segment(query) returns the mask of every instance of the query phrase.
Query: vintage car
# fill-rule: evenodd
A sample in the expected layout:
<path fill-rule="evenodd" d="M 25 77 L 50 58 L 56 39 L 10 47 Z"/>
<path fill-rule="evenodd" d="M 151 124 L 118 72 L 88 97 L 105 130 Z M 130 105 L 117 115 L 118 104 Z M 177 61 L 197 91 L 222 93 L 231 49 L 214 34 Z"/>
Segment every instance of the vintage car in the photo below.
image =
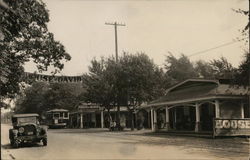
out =
<path fill-rule="evenodd" d="M 14 114 L 12 117 L 12 122 L 13 128 L 9 130 L 9 138 L 10 142 L 13 147 L 18 148 L 21 144 L 28 143 L 38 143 L 42 141 L 43 145 L 46 146 L 47 146 L 47 130 L 46 126 L 41 126 L 39 123 L 39 115 L 37 114 Z"/>

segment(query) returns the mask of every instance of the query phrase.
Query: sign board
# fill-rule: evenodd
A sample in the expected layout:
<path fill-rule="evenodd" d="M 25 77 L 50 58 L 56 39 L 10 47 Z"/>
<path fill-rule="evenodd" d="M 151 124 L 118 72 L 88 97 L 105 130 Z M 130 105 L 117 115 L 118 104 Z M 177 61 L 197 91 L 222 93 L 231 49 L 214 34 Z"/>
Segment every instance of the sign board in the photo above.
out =
<path fill-rule="evenodd" d="M 96 112 L 100 111 L 99 108 L 86 108 L 82 109 L 79 109 L 80 112 L 87 113 L 92 112 Z"/>
<path fill-rule="evenodd" d="M 214 118 L 214 136 L 250 136 L 250 118 L 236 119 L 220 119 L 216 118 L 215 120 Z"/>
<path fill-rule="evenodd" d="M 83 77 L 81 76 L 63 76 L 49 75 L 45 75 L 33 73 L 25 72 L 24 75 L 24 79 L 27 83 L 30 80 L 41 81 L 46 82 L 50 82 L 67 83 L 78 83 L 83 81 Z"/>

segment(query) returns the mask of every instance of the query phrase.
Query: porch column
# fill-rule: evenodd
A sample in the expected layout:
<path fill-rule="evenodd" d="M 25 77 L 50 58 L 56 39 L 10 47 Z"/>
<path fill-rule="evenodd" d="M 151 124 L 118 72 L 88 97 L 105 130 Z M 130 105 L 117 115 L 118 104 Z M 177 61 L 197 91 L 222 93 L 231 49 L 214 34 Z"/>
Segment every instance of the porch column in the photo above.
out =
<path fill-rule="evenodd" d="M 154 131 L 154 120 L 153 116 L 154 118 L 153 109 L 151 109 L 150 113 L 151 111 L 151 130 Z"/>
<path fill-rule="evenodd" d="M 157 114 L 156 110 L 152 110 L 154 111 L 154 131 L 158 130 L 157 129 Z"/>
<path fill-rule="evenodd" d="M 73 128 L 73 121 L 72 117 L 73 119 L 72 113 L 70 117 L 69 115 L 70 121 L 70 128 Z"/>
<path fill-rule="evenodd" d="M 196 121 L 195 128 L 195 132 L 199 132 L 200 130 L 200 108 L 198 103 L 195 103 L 196 115 Z"/>
<path fill-rule="evenodd" d="M 104 128 L 104 114 L 102 110 L 101 113 L 101 128 Z"/>
<path fill-rule="evenodd" d="M 151 117 L 150 114 L 151 113 L 150 110 L 147 110 L 148 118 L 147 116 L 148 120 L 147 118 L 148 123 L 148 127 L 149 129 L 151 124 L 150 117 Z"/>
<path fill-rule="evenodd" d="M 174 116 L 174 123 L 173 127 L 176 131 L 177 125 L 176 127 L 177 118 L 176 107 L 172 108 L 174 109 L 173 118 Z"/>
<path fill-rule="evenodd" d="M 166 131 L 169 131 L 170 126 L 169 125 L 169 112 L 168 107 L 167 105 L 165 109 L 166 111 Z"/>
<path fill-rule="evenodd" d="M 220 113 L 219 100 L 215 100 L 215 118 L 220 118 Z"/>
<path fill-rule="evenodd" d="M 83 113 L 81 113 L 80 116 L 80 127 L 82 130 L 83 126 Z"/>
<path fill-rule="evenodd" d="M 91 125 L 90 123 L 91 127 L 97 128 L 96 127 L 96 113 L 94 112 L 95 113 L 91 113 Z M 92 126 L 93 124 L 94 122 L 94 126 Z"/>
<path fill-rule="evenodd" d="M 241 118 L 244 118 L 244 104 L 241 100 L 241 108 L 240 106 L 241 112 Z"/>

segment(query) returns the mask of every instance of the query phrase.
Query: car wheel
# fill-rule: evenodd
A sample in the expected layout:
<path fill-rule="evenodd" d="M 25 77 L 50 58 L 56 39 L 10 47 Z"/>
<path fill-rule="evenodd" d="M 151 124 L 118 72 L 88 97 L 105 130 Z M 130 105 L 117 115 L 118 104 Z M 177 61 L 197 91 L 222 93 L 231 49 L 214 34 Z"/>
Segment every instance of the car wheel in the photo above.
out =
<path fill-rule="evenodd" d="M 18 148 L 19 147 L 19 143 L 16 141 L 15 141 L 11 143 L 13 143 L 12 147 L 13 146 L 14 148 Z"/>
<path fill-rule="evenodd" d="M 43 142 L 43 146 L 47 146 L 47 138 L 45 138 L 41 141 Z"/>
<path fill-rule="evenodd" d="M 11 146 L 15 145 L 14 144 L 13 140 L 10 140 L 10 141 Z"/>

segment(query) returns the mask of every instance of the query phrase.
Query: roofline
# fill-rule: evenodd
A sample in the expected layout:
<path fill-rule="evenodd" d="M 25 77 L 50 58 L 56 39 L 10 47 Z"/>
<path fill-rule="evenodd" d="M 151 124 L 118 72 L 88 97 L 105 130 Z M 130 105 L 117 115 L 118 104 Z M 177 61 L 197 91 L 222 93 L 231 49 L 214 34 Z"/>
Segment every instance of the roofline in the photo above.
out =
<path fill-rule="evenodd" d="M 33 116 L 39 117 L 39 115 L 35 113 L 30 113 L 26 114 L 15 114 L 11 117 L 17 118 L 15 117 L 35 117 Z"/>
<path fill-rule="evenodd" d="M 52 112 L 69 112 L 69 110 L 63 109 L 51 109 L 53 110 L 48 110 L 47 113 Z"/>
<path fill-rule="evenodd" d="M 175 88 L 181 86 L 181 85 L 186 83 L 187 82 L 191 81 L 198 82 L 211 82 L 215 83 L 219 85 L 219 81 L 217 80 L 202 79 L 188 79 L 183 81 L 179 83 L 178 83 L 175 85 L 167 89 L 166 94 Z"/>
<path fill-rule="evenodd" d="M 170 101 L 158 103 L 150 104 L 143 106 L 140 107 L 142 108 L 155 107 L 159 106 L 168 105 L 173 105 L 187 103 L 201 101 L 205 100 L 220 99 L 246 99 L 242 96 L 226 96 L 221 95 L 217 96 L 209 96 L 200 98 L 184 99 L 185 100 Z"/>

